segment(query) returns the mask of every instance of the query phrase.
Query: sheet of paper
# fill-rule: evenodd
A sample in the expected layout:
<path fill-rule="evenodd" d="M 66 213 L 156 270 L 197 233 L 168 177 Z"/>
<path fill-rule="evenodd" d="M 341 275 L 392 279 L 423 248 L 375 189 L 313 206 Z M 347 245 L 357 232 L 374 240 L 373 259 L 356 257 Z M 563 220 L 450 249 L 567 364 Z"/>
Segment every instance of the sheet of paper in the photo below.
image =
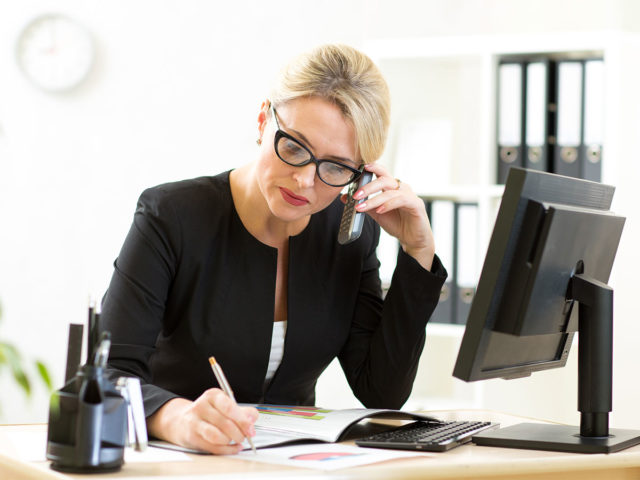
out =
<path fill-rule="evenodd" d="M 332 473 L 333 474 L 324 473 L 306 472 L 286 470 L 280 471 L 258 472 L 249 472 L 225 474 L 218 474 L 212 473 L 188 476 L 188 480 L 284 480 L 347 480 L 348 476 Z M 162 476 L 161 480 L 185 480 L 186 476 Z M 127 477 L 127 480 L 149 480 L 151 477 L 145 476 L 143 477 Z"/>
<path fill-rule="evenodd" d="M 289 434 L 282 432 L 274 432 L 256 428 L 256 435 L 252 439 L 255 447 L 258 448 L 300 441 L 295 435 Z M 178 446 L 165 441 L 153 440 L 149 441 L 150 446 L 157 448 L 195 454 L 209 454 L 206 452 L 185 447 Z M 243 443 L 244 450 L 251 450 L 251 447 L 246 439 L 245 439 Z M 313 442 L 313 440 L 304 439 L 303 441 L 309 442 Z"/>
<path fill-rule="evenodd" d="M 234 458 L 242 458 L 248 460 L 283 465 L 323 470 L 327 471 L 364 465 L 398 458 L 420 456 L 431 456 L 435 454 L 408 451 L 365 448 L 341 444 L 308 444 L 291 446 L 261 449 L 255 454 L 250 451 L 244 451 L 234 456 Z"/>
<path fill-rule="evenodd" d="M 125 463 L 157 463 L 164 462 L 187 461 L 192 461 L 185 453 L 179 451 L 157 448 L 150 446 L 143 452 L 138 452 L 131 448 L 125 448 Z"/>

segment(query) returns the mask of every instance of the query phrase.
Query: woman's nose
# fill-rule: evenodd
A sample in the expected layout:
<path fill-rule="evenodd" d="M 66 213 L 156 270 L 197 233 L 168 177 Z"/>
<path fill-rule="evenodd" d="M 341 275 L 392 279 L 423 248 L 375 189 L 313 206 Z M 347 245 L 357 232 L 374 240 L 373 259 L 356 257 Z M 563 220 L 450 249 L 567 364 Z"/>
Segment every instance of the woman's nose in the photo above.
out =
<path fill-rule="evenodd" d="M 308 188 L 313 187 L 315 181 L 316 171 L 316 166 L 314 163 L 310 163 L 302 167 L 295 167 L 294 178 L 300 188 Z"/>

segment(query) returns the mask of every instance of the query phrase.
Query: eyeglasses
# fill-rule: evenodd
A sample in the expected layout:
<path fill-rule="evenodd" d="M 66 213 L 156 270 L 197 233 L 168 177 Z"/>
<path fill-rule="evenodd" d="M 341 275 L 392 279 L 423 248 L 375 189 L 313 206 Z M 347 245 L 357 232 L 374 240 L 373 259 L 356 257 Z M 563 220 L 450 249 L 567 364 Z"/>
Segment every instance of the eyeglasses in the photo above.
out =
<path fill-rule="evenodd" d="M 301 143 L 296 138 L 281 130 L 274 106 L 269 105 L 276 123 L 277 129 L 274 139 L 274 148 L 277 155 L 282 161 L 291 166 L 301 167 L 313 162 L 316 166 L 316 172 L 321 181 L 331 186 L 340 187 L 347 185 L 358 179 L 362 173 L 364 165 L 357 169 L 346 165 L 336 160 L 318 159 L 312 154 L 310 150 Z"/>

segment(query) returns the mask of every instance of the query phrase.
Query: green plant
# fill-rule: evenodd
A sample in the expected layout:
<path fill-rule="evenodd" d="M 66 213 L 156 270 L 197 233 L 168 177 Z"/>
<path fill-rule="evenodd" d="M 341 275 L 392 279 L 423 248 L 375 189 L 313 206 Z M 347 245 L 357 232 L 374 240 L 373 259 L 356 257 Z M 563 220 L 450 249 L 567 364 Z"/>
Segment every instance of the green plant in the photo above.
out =
<path fill-rule="evenodd" d="M 8 342 L 0 341 L 0 375 L 5 369 L 9 369 L 14 379 L 28 397 L 32 394 L 32 381 L 31 376 L 25 368 L 26 361 L 16 346 Z M 50 391 L 52 390 L 52 384 L 50 375 L 48 369 L 42 361 L 37 360 L 34 362 L 37 373 L 37 375 Z M 0 305 L 0 322 L 2 318 L 2 310 Z"/>

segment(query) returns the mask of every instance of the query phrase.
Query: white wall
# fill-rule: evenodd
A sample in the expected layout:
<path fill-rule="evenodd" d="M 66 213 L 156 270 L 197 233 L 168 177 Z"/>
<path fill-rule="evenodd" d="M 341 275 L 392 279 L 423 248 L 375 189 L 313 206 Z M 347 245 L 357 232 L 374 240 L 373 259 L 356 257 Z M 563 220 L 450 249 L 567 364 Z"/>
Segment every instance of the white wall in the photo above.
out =
<path fill-rule="evenodd" d="M 632 0 L 546 0 L 535 2 L 520 0 L 330 0 L 307 2 L 293 0 L 218 2 L 203 0 L 24 0 L 0 3 L 0 300 L 4 308 L 0 337 L 18 344 L 28 358 L 42 357 L 52 369 L 55 385 L 61 384 L 64 368 L 68 322 L 84 322 L 88 295 L 101 296 L 109 281 L 113 261 L 128 230 L 137 197 L 143 188 L 165 181 L 215 173 L 252 159 L 256 134 L 256 113 L 278 68 L 292 55 L 320 42 L 339 41 L 361 46 L 369 39 L 406 36 L 460 35 L 468 33 L 570 31 L 640 28 L 640 6 Z M 33 16 L 50 11 L 66 13 L 84 24 L 92 32 L 97 48 L 96 63 L 86 83 L 76 91 L 60 95 L 42 93 L 27 82 L 15 64 L 13 48 L 19 31 Z M 39 390 L 30 404 L 24 404 L 22 396 L 5 375 L 0 382 L 0 405 L 8 422 L 44 421 L 47 410 L 46 395 Z M 625 362 L 616 363 L 616 391 L 621 419 L 633 419 L 640 396 L 626 379 L 635 372 L 621 370 Z M 640 327 L 626 321 L 624 332 L 616 337 L 622 348 L 634 350 L 633 338 L 640 338 Z M 331 382 L 324 382 L 318 399 L 327 398 Z M 628 268 L 633 261 L 627 254 L 620 268 Z M 632 297 L 635 289 L 630 286 L 619 293 Z M 629 142 L 629 151 L 619 154 L 633 154 L 636 148 Z"/>
<path fill-rule="evenodd" d="M 57 386 L 63 381 L 68 322 L 84 322 L 89 295 L 101 296 L 109 283 L 113 262 L 129 227 L 138 195 L 145 187 L 167 181 L 215 173 L 250 161 L 256 148 L 258 109 L 268 94 L 272 78 L 291 56 L 321 42 L 338 41 L 359 46 L 362 42 L 362 26 L 357 20 L 361 3 L 333 0 L 318 2 L 278 1 L 215 2 L 203 0 L 40 1 L 0 2 L 0 298 L 4 311 L 0 334 L 18 344 L 28 358 L 43 357 L 51 368 Z M 51 12 L 66 13 L 86 26 L 93 34 L 97 50 L 96 64 L 83 87 L 65 94 L 50 94 L 37 90 L 23 77 L 14 60 L 14 44 L 21 28 L 36 15 Z M 25 410 L 21 396 L 9 381 L 0 402 L 9 421 L 45 418 L 47 403 L 36 397 Z"/>

